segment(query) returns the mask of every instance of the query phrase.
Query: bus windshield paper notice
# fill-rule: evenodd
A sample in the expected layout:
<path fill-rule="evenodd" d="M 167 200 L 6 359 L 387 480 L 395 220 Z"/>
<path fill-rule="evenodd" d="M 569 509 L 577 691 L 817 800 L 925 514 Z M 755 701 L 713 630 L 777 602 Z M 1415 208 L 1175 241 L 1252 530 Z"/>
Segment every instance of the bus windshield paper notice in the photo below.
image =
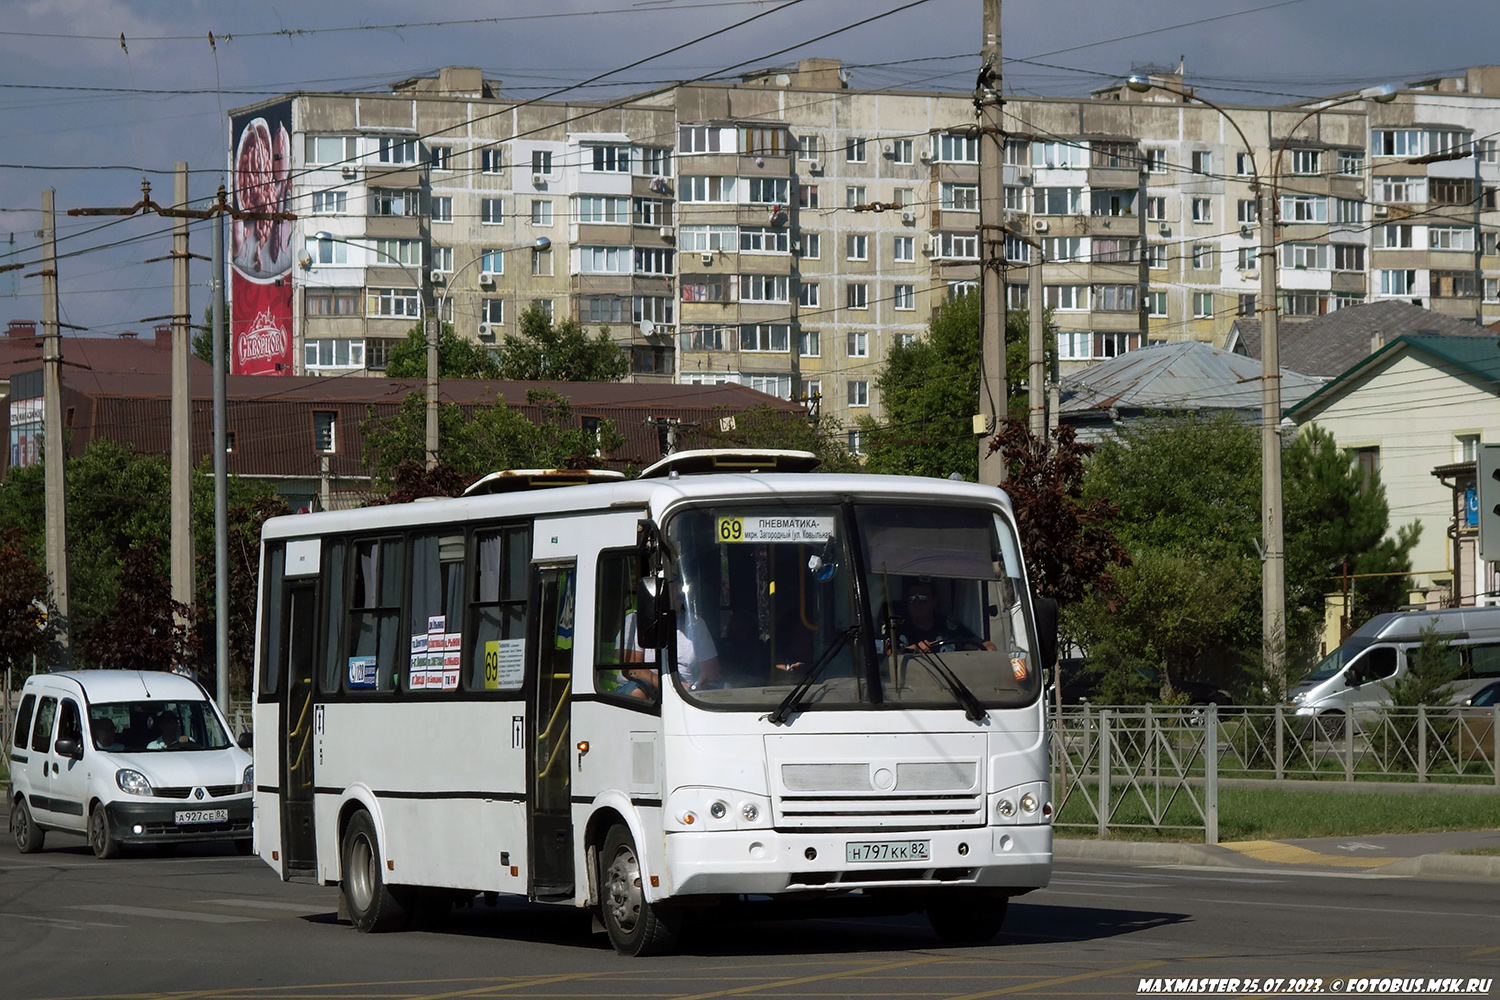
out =
<path fill-rule="evenodd" d="M 824 544 L 833 535 L 835 517 L 831 516 L 762 515 L 742 517 L 721 517 L 717 519 L 717 536 L 720 543 L 783 543 Z"/>

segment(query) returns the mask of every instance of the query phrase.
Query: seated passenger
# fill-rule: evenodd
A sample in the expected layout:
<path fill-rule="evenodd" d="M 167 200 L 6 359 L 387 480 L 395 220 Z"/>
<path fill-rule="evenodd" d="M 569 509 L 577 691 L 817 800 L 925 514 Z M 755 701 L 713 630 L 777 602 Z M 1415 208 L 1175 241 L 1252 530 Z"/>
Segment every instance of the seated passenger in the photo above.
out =
<path fill-rule="evenodd" d="M 108 718 L 100 718 L 93 721 L 93 730 L 94 742 L 97 749 L 107 751 L 124 751 L 124 745 L 119 739 L 114 722 Z"/>
<path fill-rule="evenodd" d="M 159 733 L 157 738 L 153 740 L 147 745 L 147 749 L 163 749 L 173 746 L 187 746 L 192 744 L 192 740 L 185 734 L 181 732 L 180 724 L 176 714 L 170 711 L 164 711 L 157 718 Z"/>

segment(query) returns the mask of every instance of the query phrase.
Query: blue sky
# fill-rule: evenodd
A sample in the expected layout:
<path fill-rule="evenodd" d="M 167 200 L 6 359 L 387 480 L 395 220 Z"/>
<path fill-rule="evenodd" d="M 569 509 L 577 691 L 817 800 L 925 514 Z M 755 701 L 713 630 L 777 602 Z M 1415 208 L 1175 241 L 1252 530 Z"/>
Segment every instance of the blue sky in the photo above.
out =
<path fill-rule="evenodd" d="M 608 96 L 655 83 L 713 73 L 733 64 L 780 65 L 814 54 L 850 63 L 854 86 L 967 90 L 973 78 L 980 37 L 981 0 L 900 0 L 430 0 L 420 5 L 392 0 L 328 0 L 304 5 L 210 0 L 4 0 L 0 34 L 0 244 L 34 247 L 41 188 L 54 187 L 60 212 L 76 206 L 132 204 L 139 195 L 140 167 L 166 171 L 179 159 L 207 172 L 193 175 L 194 196 L 212 193 L 228 131 L 222 111 L 288 90 L 369 90 L 449 64 L 480 66 L 516 97 L 535 97 L 753 17 L 754 21 L 660 58 L 569 96 Z M 1004 46 L 1006 66 L 1007 93 L 1074 97 L 1128 73 L 1134 65 L 1185 63 L 1189 81 L 1220 101 L 1275 102 L 1389 81 L 1405 82 L 1495 60 L 1494 39 L 1500 36 L 1500 4 L 1492 0 L 1439 0 L 1425 5 L 1382 0 L 1004 0 Z M 103 334 L 143 328 L 138 319 L 170 312 L 170 265 L 143 263 L 169 249 L 162 219 L 130 219 L 96 232 L 101 220 L 61 219 L 61 251 L 85 250 L 60 265 L 64 318 Z M 0 319 L 40 318 L 39 279 L 21 279 L 14 299 L 0 274 Z M 769 54 L 884 12 L 890 15 L 776 56 Z M 171 192 L 170 176 L 151 174 L 159 201 Z M 208 301 L 201 283 L 192 290 L 195 314 Z M 99 248 L 128 236 L 141 239 L 123 247 Z M 207 254 L 206 234 L 192 248 Z"/>

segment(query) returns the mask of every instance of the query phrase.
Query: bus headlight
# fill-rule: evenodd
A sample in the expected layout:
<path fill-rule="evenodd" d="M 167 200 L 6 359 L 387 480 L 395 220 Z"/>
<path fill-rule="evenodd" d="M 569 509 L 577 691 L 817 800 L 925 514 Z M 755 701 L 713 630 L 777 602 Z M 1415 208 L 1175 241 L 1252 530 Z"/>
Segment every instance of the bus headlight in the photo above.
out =
<path fill-rule="evenodd" d="M 1021 797 L 1020 804 L 1022 811 L 1028 814 L 1034 814 L 1038 807 L 1038 802 L 1035 796 L 1028 792 Z"/>
<path fill-rule="evenodd" d="M 741 809 L 741 814 L 747 822 L 754 823 L 759 819 L 760 811 L 756 804 L 752 802 L 748 802 L 743 805 Z"/>
<path fill-rule="evenodd" d="M 996 813 L 999 818 L 1008 819 L 1014 816 L 1016 810 L 1014 802 L 1008 798 L 1001 798 L 996 805 Z"/>
<path fill-rule="evenodd" d="M 672 827 L 679 830 L 710 831 L 763 828 L 769 815 L 770 801 L 765 796 L 743 790 L 700 786 L 679 787 L 668 796 L 666 809 Z"/>
<path fill-rule="evenodd" d="M 123 791 L 133 795 L 148 796 L 153 795 L 149 780 L 140 772 L 132 769 L 119 769 L 116 775 L 117 786 Z"/>
<path fill-rule="evenodd" d="M 721 801 L 714 801 L 709 808 L 710 815 L 715 819 L 723 819 L 727 813 L 727 805 Z"/>

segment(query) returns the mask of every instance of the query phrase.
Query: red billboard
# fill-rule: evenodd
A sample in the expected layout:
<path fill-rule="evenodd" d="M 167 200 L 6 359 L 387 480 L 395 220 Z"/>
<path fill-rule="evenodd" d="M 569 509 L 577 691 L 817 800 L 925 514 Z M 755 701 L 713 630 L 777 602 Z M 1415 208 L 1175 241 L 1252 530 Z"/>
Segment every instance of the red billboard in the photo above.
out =
<path fill-rule="evenodd" d="M 236 374 L 292 374 L 294 369 L 292 260 L 293 223 L 286 220 L 233 220 L 231 226 L 231 371 Z M 237 209 L 254 212 L 289 212 L 292 204 L 291 103 L 286 101 L 232 118 L 234 157 L 232 169 L 233 203 Z"/>

